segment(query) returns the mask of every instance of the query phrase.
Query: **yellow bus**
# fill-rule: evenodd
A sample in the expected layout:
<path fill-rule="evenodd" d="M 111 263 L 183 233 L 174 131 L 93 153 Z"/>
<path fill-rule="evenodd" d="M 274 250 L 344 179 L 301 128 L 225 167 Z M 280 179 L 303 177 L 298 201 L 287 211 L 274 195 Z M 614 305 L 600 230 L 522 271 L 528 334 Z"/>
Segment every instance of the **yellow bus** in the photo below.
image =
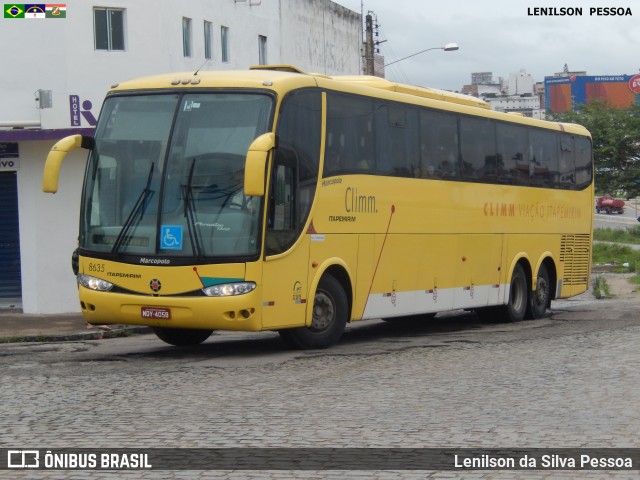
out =
<path fill-rule="evenodd" d="M 148 325 L 166 342 L 175 345 L 199 344 L 215 330 L 278 331 L 287 344 L 299 348 L 326 348 L 339 340 L 347 322 L 379 318 L 388 319 L 462 309 L 509 321 L 544 317 L 552 299 L 574 296 L 588 289 L 592 232 L 593 170 L 590 135 L 582 126 L 549 122 L 491 111 L 485 102 L 469 96 L 394 83 L 377 77 L 307 74 L 284 64 L 237 71 L 170 74 L 132 80 L 113 86 L 105 99 L 94 137 L 70 136 L 54 145 L 45 164 L 43 190 L 55 193 L 62 161 L 69 150 L 82 147 L 90 149 L 82 194 L 79 243 L 75 256 L 81 310 L 89 323 Z"/>

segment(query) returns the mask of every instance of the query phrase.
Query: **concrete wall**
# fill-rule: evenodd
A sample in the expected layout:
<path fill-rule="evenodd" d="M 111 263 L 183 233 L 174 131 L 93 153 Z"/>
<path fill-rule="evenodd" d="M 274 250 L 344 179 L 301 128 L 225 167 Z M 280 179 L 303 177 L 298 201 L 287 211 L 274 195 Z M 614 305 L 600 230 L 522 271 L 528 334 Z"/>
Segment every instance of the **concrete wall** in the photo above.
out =
<path fill-rule="evenodd" d="M 283 63 L 297 64 L 303 70 L 331 75 L 336 74 L 360 74 L 360 49 L 362 36 L 360 14 L 327 0 L 281 0 L 280 22 L 282 29 L 281 58 Z"/>
<path fill-rule="evenodd" d="M 22 306 L 25 313 L 54 313 L 79 311 L 76 282 L 71 269 L 71 254 L 77 245 L 81 188 L 87 156 L 86 151 L 74 151 L 67 156 L 62 168 L 58 193 L 54 195 L 43 193 L 41 188 L 44 160 L 53 142 L 46 141 L 31 141 L 20 143 L 20 168 L 18 172 L 18 193 L 22 281 Z"/>

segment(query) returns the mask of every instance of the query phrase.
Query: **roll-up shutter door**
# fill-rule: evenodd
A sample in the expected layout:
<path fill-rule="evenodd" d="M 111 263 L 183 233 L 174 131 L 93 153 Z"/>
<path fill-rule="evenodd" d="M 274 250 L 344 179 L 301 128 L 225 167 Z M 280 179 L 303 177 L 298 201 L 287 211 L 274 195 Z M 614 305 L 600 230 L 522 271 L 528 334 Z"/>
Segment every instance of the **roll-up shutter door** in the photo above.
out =
<path fill-rule="evenodd" d="M 21 277 L 20 246 L 18 212 L 17 177 L 16 172 L 10 171 L 8 172 L 0 172 L 0 298 L 21 298 Z"/>

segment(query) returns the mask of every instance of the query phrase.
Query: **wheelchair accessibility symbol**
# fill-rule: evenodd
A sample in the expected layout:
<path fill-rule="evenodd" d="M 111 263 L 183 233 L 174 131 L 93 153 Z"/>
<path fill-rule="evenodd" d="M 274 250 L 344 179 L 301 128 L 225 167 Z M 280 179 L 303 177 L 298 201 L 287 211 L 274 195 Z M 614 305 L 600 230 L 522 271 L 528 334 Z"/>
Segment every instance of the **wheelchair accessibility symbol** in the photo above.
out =
<path fill-rule="evenodd" d="M 161 231 L 160 248 L 165 249 L 182 250 L 183 246 L 183 227 L 179 225 L 161 225 Z"/>

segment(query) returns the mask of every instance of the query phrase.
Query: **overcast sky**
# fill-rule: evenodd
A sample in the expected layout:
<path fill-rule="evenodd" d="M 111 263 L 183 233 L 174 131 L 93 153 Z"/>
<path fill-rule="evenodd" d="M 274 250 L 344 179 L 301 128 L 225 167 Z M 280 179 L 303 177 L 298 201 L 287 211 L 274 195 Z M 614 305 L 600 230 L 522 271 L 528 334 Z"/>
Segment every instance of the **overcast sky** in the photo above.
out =
<path fill-rule="evenodd" d="M 446 52 L 439 50 L 429 51 L 386 68 L 386 77 L 395 81 L 450 90 L 460 90 L 462 85 L 470 83 L 472 72 L 493 72 L 494 78 L 505 77 L 524 68 L 537 81 L 561 71 L 566 63 L 571 71 L 587 71 L 588 75 L 637 74 L 640 70 L 640 3 L 636 0 L 444 0 L 365 0 L 363 13 L 374 12 L 380 26 L 378 40 L 387 40 L 379 46 L 386 63 L 408 56 L 425 49 L 455 42 L 461 48 L 457 51 Z M 532 16 L 527 13 L 537 7 L 582 7 L 582 16 Z M 632 16 L 590 16 L 590 7 L 616 7 L 631 8 Z M 361 12 L 361 0 L 333 0 L 339 4 L 358 12 Z"/>

